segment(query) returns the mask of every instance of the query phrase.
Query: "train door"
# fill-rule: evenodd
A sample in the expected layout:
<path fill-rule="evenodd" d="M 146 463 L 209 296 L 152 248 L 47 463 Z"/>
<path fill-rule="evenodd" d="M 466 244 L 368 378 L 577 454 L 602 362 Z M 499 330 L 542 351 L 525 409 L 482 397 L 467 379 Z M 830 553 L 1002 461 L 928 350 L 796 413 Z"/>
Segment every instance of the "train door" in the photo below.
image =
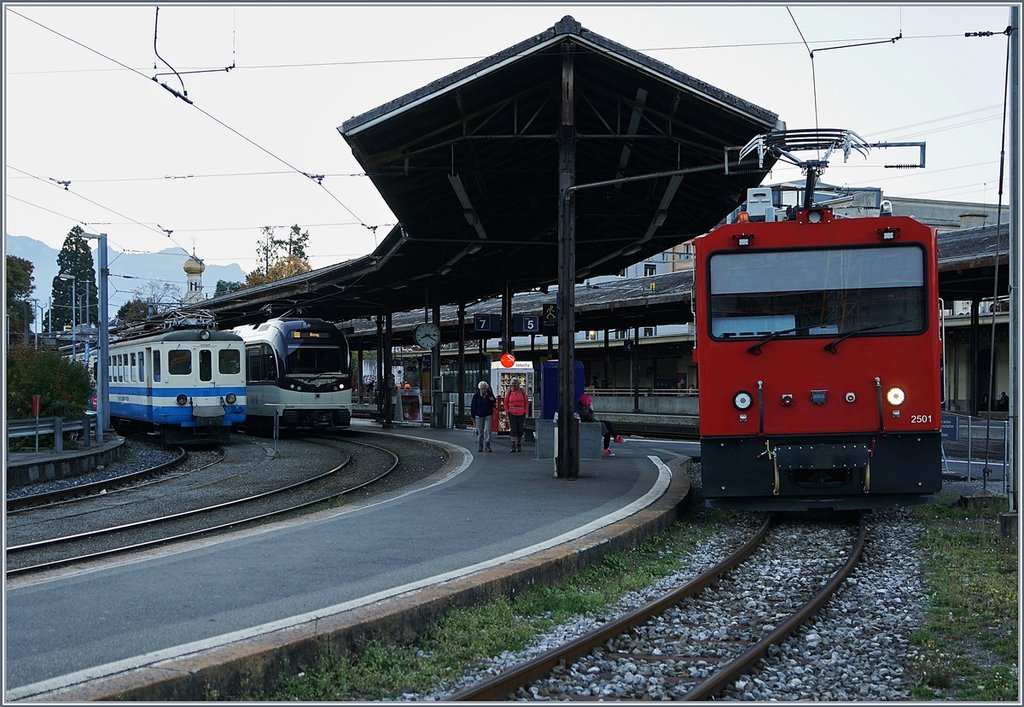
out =
<path fill-rule="evenodd" d="M 140 381 L 143 385 L 145 398 L 144 403 L 147 410 L 153 410 L 153 388 L 154 378 L 156 374 L 155 370 L 159 368 L 159 356 L 158 351 L 154 361 L 154 352 L 152 347 L 146 347 L 143 355 L 141 376 Z"/>

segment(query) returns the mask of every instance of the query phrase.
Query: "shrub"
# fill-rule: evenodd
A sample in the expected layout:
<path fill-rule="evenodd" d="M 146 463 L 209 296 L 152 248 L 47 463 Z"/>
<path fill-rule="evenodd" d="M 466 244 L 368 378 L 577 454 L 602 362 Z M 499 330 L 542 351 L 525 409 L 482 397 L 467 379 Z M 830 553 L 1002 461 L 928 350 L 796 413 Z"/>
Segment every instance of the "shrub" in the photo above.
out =
<path fill-rule="evenodd" d="M 7 419 L 27 419 L 32 417 L 32 395 L 42 395 L 40 417 L 81 418 L 94 385 L 87 370 L 83 365 L 67 360 L 54 351 L 37 351 L 27 346 L 11 347 L 7 353 Z"/>

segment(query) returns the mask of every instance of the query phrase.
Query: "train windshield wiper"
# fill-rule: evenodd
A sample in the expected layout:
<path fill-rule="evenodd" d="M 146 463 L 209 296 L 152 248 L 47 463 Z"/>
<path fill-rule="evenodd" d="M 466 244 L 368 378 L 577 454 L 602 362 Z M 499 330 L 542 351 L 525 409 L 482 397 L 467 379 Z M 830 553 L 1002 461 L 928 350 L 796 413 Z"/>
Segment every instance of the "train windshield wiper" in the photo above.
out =
<path fill-rule="evenodd" d="M 897 321 L 854 329 L 844 334 L 838 338 L 825 345 L 825 349 L 834 354 L 837 353 L 838 344 L 850 337 L 864 332 L 871 331 L 883 328 L 910 323 L 909 318 Z"/>
<path fill-rule="evenodd" d="M 775 331 L 763 337 L 757 343 L 747 348 L 748 352 L 755 355 L 759 355 L 762 347 L 771 340 L 783 335 L 796 332 L 800 327 L 791 327 L 793 328 Z"/>

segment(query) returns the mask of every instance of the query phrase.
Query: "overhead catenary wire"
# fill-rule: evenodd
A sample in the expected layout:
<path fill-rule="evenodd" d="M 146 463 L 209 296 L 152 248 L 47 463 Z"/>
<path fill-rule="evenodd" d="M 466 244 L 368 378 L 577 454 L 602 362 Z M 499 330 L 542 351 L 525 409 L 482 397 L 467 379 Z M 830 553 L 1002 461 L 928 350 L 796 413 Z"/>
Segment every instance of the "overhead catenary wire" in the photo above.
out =
<path fill-rule="evenodd" d="M 293 171 L 306 177 L 317 184 L 328 196 L 358 221 L 362 226 L 376 235 L 376 227 L 369 225 L 325 186 L 319 181 L 311 177 L 310 173 L 300 169 L 285 159 L 250 138 L 207 111 L 185 96 L 181 96 L 188 105 L 272 158 L 288 167 Z M 152 83 L 152 79 L 140 71 L 131 67 L 126 64 L 33 19 L 8 7 L 8 11 L 36 25 L 41 28 L 77 45 L 143 78 L 148 82 Z"/>

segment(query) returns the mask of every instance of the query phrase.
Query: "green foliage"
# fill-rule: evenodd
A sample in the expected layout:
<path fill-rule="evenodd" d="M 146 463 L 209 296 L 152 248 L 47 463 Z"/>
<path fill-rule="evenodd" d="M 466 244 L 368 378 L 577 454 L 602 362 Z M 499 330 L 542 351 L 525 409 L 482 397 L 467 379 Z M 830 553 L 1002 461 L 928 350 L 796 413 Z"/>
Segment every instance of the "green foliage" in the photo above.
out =
<path fill-rule="evenodd" d="M 213 295 L 215 298 L 223 295 L 232 293 L 245 287 L 245 286 L 242 282 L 218 280 Z"/>
<path fill-rule="evenodd" d="M 76 224 L 66 237 L 62 248 L 57 257 L 58 275 L 53 278 L 52 285 L 51 309 L 48 316 L 47 329 L 51 331 L 63 329 L 65 325 L 98 321 L 98 294 L 93 257 L 87 241 L 83 236 L 84 230 Z M 61 274 L 74 277 L 74 280 L 60 278 Z"/>
<path fill-rule="evenodd" d="M 255 286 L 275 281 L 311 270 L 306 251 L 310 233 L 301 231 L 300 225 L 293 225 L 285 239 L 279 239 L 274 236 L 275 226 L 265 226 L 261 228 L 261 234 L 257 243 L 257 268 L 246 275 L 245 286 Z"/>
<path fill-rule="evenodd" d="M 33 274 L 34 266 L 32 262 L 15 256 L 6 255 L 6 313 L 8 317 L 8 326 L 12 341 L 24 339 L 27 323 L 33 321 L 34 311 L 30 301 L 34 287 L 33 280 Z"/>
<path fill-rule="evenodd" d="M 914 633 L 913 640 L 923 648 L 927 657 L 914 692 L 916 699 L 952 698 L 957 701 L 1016 701 L 1019 687 L 1016 674 L 1019 639 L 1017 547 L 1014 542 L 1000 537 L 999 514 L 1007 508 L 1004 499 L 988 504 L 984 498 L 960 505 L 947 495 L 940 495 L 934 505 L 915 507 L 914 512 L 926 529 L 918 542 L 923 550 L 925 577 L 931 599 L 927 622 Z"/>
<path fill-rule="evenodd" d="M 79 418 L 83 413 L 93 385 L 87 369 L 79 363 L 72 362 L 51 351 L 38 351 L 25 346 L 9 349 L 7 357 L 7 419 L 28 419 L 32 417 L 32 395 L 37 394 L 42 396 L 41 417 L 58 417 Z"/>
<path fill-rule="evenodd" d="M 124 321 L 143 321 L 147 319 L 149 315 L 149 308 L 146 302 L 140 298 L 136 297 L 123 304 L 118 310 L 116 314 L 117 319 Z"/>

